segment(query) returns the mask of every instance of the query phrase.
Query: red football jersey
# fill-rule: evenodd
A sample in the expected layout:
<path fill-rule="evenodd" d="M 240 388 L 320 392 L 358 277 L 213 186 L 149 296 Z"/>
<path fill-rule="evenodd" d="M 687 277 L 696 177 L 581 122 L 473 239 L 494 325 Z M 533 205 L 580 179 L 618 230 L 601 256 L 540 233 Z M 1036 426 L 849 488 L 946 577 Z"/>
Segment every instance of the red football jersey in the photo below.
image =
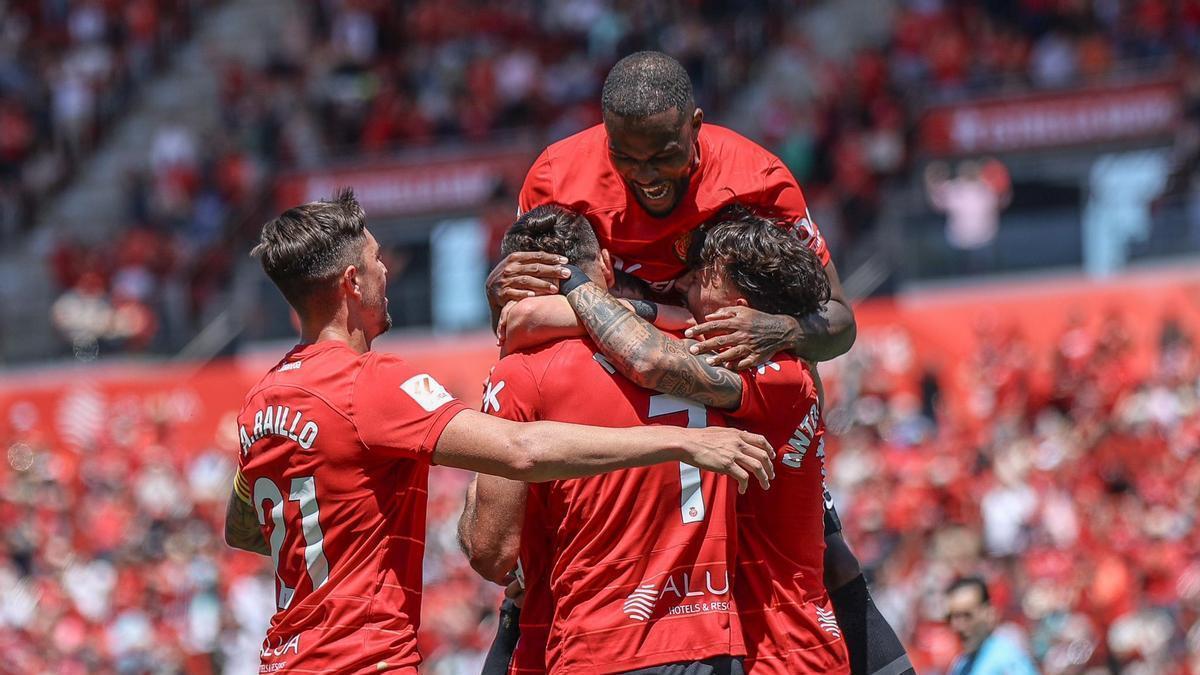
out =
<path fill-rule="evenodd" d="M 667 463 L 588 478 L 530 485 L 526 526 L 537 525 L 523 533 L 521 560 L 529 595 L 540 586 L 549 589 L 549 603 L 529 617 L 522 613 L 522 634 L 514 661 L 526 668 L 538 646 L 522 644 L 544 634 L 546 670 L 556 673 L 609 673 L 670 663 L 745 653 L 741 628 L 732 596 L 731 567 L 737 550 L 734 531 L 736 486 L 730 479 L 680 463 Z M 547 420 L 613 427 L 671 424 L 695 427 L 724 424 L 721 415 L 698 404 L 638 387 L 616 372 L 587 339 L 567 339 L 524 353 L 505 356 L 492 371 L 485 397 L 485 411 L 514 420 Z M 536 633 L 544 610 L 550 611 L 548 632 Z"/>
<path fill-rule="evenodd" d="M 598 125 L 549 146 L 529 169 L 518 201 L 521 213 L 544 203 L 557 203 L 586 214 L 602 244 L 614 258 L 614 266 L 662 288 L 686 272 L 686 257 L 692 233 L 724 207 L 736 201 L 793 224 L 794 231 L 817 253 L 824 265 L 829 262 L 829 252 L 820 233 L 808 213 L 805 199 L 793 176 L 777 157 L 743 136 L 725 128 L 705 123 L 699 131 L 699 162 L 690 179 L 687 194 L 670 214 L 659 218 L 646 212 L 614 169 L 608 156 L 608 139 L 604 125 Z"/>
<path fill-rule="evenodd" d="M 451 419 L 465 408 L 431 377 L 396 357 L 374 352 L 358 353 L 342 342 L 326 341 L 295 347 L 250 391 L 238 419 L 241 448 L 238 466 L 248 485 L 274 561 L 277 608 L 261 651 L 262 672 L 375 672 L 380 661 L 401 672 L 414 673 L 421 659 L 415 643 L 420 614 L 428 468 L 439 436 Z"/>
<path fill-rule="evenodd" d="M 787 674 L 848 672 L 848 657 L 823 582 L 824 534 L 824 427 L 816 385 L 807 365 L 790 354 L 781 353 L 760 367 L 742 372 L 743 395 L 740 407 L 727 415 L 732 425 L 763 435 L 777 450 L 776 478 L 767 492 L 753 484 L 738 500 L 739 559 L 735 595 L 746 636 L 747 672 Z"/>

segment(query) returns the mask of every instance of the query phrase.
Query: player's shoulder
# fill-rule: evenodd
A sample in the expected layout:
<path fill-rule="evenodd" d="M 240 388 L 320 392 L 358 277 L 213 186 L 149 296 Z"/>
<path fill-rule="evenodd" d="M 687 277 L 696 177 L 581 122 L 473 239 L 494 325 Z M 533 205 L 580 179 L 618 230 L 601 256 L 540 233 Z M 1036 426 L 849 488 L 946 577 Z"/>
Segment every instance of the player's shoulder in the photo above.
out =
<path fill-rule="evenodd" d="M 541 181 L 548 182 L 552 190 L 547 190 L 557 202 L 588 212 L 624 204 L 625 199 L 624 188 L 611 166 L 608 156 L 607 132 L 601 123 L 553 143 L 547 147 L 539 159 Z"/>
<path fill-rule="evenodd" d="M 770 384 L 783 384 L 812 386 L 814 380 L 810 364 L 788 352 L 781 352 L 758 366 L 742 372 L 745 378 L 756 382 Z"/>
<path fill-rule="evenodd" d="M 719 165 L 733 163 L 744 169 L 751 166 L 764 169 L 780 164 L 780 160 L 772 153 L 754 141 L 731 129 L 705 122 L 700 131 L 702 149 L 706 149 L 713 154 Z"/>
<path fill-rule="evenodd" d="M 322 402 L 324 406 L 338 414 L 344 416 L 352 396 L 353 383 L 366 357 L 344 344 L 332 341 L 325 341 L 314 344 L 299 345 L 291 350 L 270 368 L 247 393 L 243 401 L 242 413 L 261 405 L 263 399 L 288 401 L 300 397 Z"/>
<path fill-rule="evenodd" d="M 550 144 L 546 149 L 546 153 L 551 159 L 570 155 L 575 152 L 582 151 L 589 152 L 606 151 L 607 133 L 603 124 L 596 124 Z"/>
<path fill-rule="evenodd" d="M 250 393 L 271 387 L 287 387 L 318 390 L 335 389 L 339 383 L 351 379 L 364 358 L 347 345 L 334 341 L 324 341 L 319 343 L 297 345 L 264 373 Z"/>
<path fill-rule="evenodd" d="M 508 355 L 501 359 L 500 363 L 508 362 L 507 368 L 524 368 L 539 382 L 544 378 L 545 374 L 553 368 L 574 367 L 583 359 L 591 359 L 594 352 L 587 340 L 580 338 L 563 338 Z"/>
<path fill-rule="evenodd" d="M 753 141 L 730 129 L 705 123 L 700 132 L 702 154 L 706 152 L 704 186 L 708 187 L 697 196 L 702 203 L 711 201 L 714 209 L 732 201 L 757 202 L 778 187 L 777 183 L 795 184 L 793 180 L 777 157 Z"/>

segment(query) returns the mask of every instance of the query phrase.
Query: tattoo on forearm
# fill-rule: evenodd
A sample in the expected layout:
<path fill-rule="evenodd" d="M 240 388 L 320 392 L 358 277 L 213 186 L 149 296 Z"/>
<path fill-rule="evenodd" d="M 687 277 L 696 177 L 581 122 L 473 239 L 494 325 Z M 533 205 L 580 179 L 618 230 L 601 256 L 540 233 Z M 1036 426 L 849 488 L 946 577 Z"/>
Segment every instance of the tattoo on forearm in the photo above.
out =
<path fill-rule="evenodd" d="M 690 353 L 686 342 L 661 332 L 632 312 L 595 284 L 584 284 L 566 297 L 593 339 L 608 359 L 621 373 L 640 386 L 722 408 L 736 407 L 740 402 L 742 385 L 740 376 L 728 370 L 710 365 L 703 358 Z"/>
<path fill-rule="evenodd" d="M 244 550 L 265 555 L 270 555 L 270 549 L 261 530 L 254 507 L 231 494 L 227 508 L 226 519 L 226 537 L 228 545 Z"/>
<path fill-rule="evenodd" d="M 646 300 L 634 299 L 626 300 L 630 305 L 637 316 L 647 322 L 653 324 L 658 314 L 658 307 L 656 303 Z"/>

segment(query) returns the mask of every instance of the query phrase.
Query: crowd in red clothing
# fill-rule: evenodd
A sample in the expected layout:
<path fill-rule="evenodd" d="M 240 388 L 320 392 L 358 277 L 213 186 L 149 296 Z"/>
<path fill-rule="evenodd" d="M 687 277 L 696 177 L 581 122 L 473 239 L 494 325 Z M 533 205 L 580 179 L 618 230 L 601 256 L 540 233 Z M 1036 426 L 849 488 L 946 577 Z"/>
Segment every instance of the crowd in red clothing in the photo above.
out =
<path fill-rule="evenodd" d="M 208 0 L 85 0 L 74 2 L 46 2 L 39 0 L 15 0 L 0 8 L 0 131 L 0 243 L 32 225 L 36 208 L 52 195 L 130 103 L 138 86 L 150 78 L 169 58 L 174 46 L 191 35 L 195 15 Z"/>
<path fill-rule="evenodd" d="M 787 3 L 599 1 L 426 0 L 400 4 L 379 0 L 324 0 L 290 16 L 261 68 L 237 62 L 218 64 L 220 127 L 214 137 L 196 138 L 183 128 L 148 131 L 155 158 L 148 171 L 124 177 L 131 236 L 119 236 L 89 257 L 73 240 L 59 241 L 53 261 L 62 292 L 91 297 L 111 316 L 132 305 L 145 319 L 140 337 L 118 327 L 79 348 L 78 326 L 59 326 L 66 342 L 85 354 L 95 351 L 175 351 L 212 316 L 227 287 L 230 248 L 242 247 L 262 213 L 272 180 L 280 171 L 371 159 L 404 148 L 486 142 L 525 134 L 540 142 L 558 139 L 599 120 L 598 93 L 606 71 L 619 57 L 637 49 L 664 49 L 686 64 L 709 120 L 741 130 L 779 154 L 798 179 L 837 260 L 848 271 L 870 244 L 887 187 L 911 179 L 914 115 L 924 103 L 984 94 L 1082 86 L 1132 69 L 1161 72 L 1188 61 L 1200 46 L 1200 0 L 1091 3 L 1048 0 L 898 2 L 877 13 L 882 29 L 867 31 L 850 3 L 800 8 Z M 118 69 L 140 61 L 125 52 L 151 38 L 157 55 L 206 2 L 145 1 L 136 3 L 80 2 L 57 14 L 44 9 L 54 3 L 21 3 L 4 21 L 47 28 L 59 57 L 87 49 L 105 51 Z M 0 133 L 0 203 L 17 188 L 16 176 L 38 174 L 38 148 L 62 134 L 19 133 L 51 125 L 50 97 L 20 96 L 4 82 L 24 81 L 37 91 L 68 87 L 70 81 L 18 59 L 15 79 L 0 77 L 0 112 L 28 120 Z M 168 253 L 139 286 L 121 282 L 116 261 L 149 237 Z M 123 89 L 104 79 L 90 83 L 97 96 L 110 97 L 133 86 L 135 78 Z"/>
<path fill-rule="evenodd" d="M 1044 673 L 1079 673 L 1108 666 L 1179 675 L 1200 670 L 1200 537 L 1195 526 L 1200 477 L 1200 352 L 1192 334 L 1170 319 L 1162 327 L 1155 364 L 1148 373 L 1133 367 L 1125 317 L 1115 315 L 1096 325 L 1062 318 L 1063 331 L 1051 354 L 1038 353 L 1019 334 L 1002 326 L 981 324 L 971 358 L 956 365 L 936 362 L 937 354 L 916 352 L 909 336 L 900 330 L 865 333 L 849 356 L 821 367 L 828 391 L 830 481 L 849 540 L 869 574 L 877 601 L 905 641 L 920 672 L 942 673 L 959 647 L 943 618 L 944 589 L 956 575 L 983 573 L 1003 619 L 1024 636 Z M 20 672 L 136 672 L 181 666 L 189 672 L 253 672 L 274 595 L 269 559 L 226 548 L 220 532 L 237 446 L 228 417 L 208 421 L 219 430 L 209 443 L 186 442 L 173 420 L 184 419 L 195 404 L 177 393 L 110 404 L 103 415 L 85 388 L 51 421 L 16 404 L 0 422 L 0 517 L 8 524 L 0 538 L 0 645 L 8 665 Z M 476 673 L 492 636 L 500 589 L 477 578 L 458 549 L 455 528 L 469 474 L 436 467 L 431 477 L 421 646 L 431 674 Z M 50 424 L 59 428 L 63 446 L 48 443 Z"/>
<path fill-rule="evenodd" d="M 897 334 L 864 346 L 829 370 L 838 392 L 832 395 L 831 476 L 849 539 L 872 576 L 877 600 L 907 643 L 920 672 L 938 672 L 947 666 L 958 645 L 943 621 L 944 590 L 955 577 L 981 573 L 989 580 L 1002 617 L 1023 631 L 1044 673 L 1072 673 L 1116 665 L 1123 672 L 1186 673 L 1200 671 L 1200 540 L 1195 525 L 1200 474 L 1200 356 L 1193 337 L 1169 318 L 1162 327 L 1157 362 L 1148 374 L 1134 369 L 1124 316 L 1111 315 L 1096 328 L 1069 318 L 1051 357 L 1034 352 L 1019 334 L 1002 326 L 980 325 L 974 358 L 936 374 L 921 370 L 931 355 L 914 353 L 906 335 Z M 940 392 L 952 390 L 966 401 L 955 415 Z"/>

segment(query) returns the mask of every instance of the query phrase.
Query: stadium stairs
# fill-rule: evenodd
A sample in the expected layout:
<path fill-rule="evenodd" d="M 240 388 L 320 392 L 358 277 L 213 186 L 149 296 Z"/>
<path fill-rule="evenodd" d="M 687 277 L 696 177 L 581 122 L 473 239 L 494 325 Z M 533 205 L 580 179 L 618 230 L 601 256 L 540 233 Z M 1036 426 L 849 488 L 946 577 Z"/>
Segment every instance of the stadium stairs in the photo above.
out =
<path fill-rule="evenodd" d="M 286 16 L 296 11 L 296 0 L 229 0 L 199 18 L 195 38 L 181 45 L 171 64 L 137 94 L 134 103 L 91 156 L 85 160 L 71 182 L 41 209 L 33 235 L 24 243 L 0 253 L 0 363 L 46 359 L 59 353 L 59 341 L 50 322 L 49 309 L 56 295 L 45 259 L 55 240 L 72 236 L 89 245 L 107 240 L 127 224 L 124 183 L 129 170 L 147 166 L 151 140 L 158 129 L 168 124 L 188 127 L 199 142 L 220 123 L 217 94 L 219 72 L 215 66 L 229 59 L 261 64 Z"/>

